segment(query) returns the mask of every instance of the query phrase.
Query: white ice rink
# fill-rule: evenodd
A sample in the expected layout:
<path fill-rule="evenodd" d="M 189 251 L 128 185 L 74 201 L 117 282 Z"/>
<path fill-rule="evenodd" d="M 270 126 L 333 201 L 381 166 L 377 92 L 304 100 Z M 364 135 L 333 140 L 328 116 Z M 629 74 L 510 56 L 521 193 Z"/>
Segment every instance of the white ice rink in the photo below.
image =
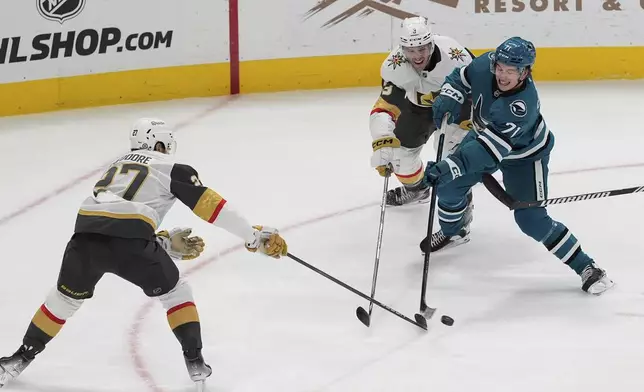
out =
<path fill-rule="evenodd" d="M 178 201 L 162 226 L 190 225 L 208 244 L 200 260 L 179 265 L 192 285 L 202 324 L 205 357 L 214 369 L 208 391 L 263 392 L 317 391 L 564 392 L 644 391 L 644 333 L 644 195 L 632 195 L 549 207 L 552 217 L 565 223 L 579 238 L 583 247 L 617 283 L 615 289 L 598 298 L 581 292 L 579 277 L 517 228 L 511 214 L 480 186 L 475 188 L 475 213 L 470 244 L 432 256 L 427 302 L 457 320 L 451 328 L 434 319 L 427 333 L 376 307 L 369 329 L 356 320 L 355 309 L 367 302 L 288 258 L 276 260 L 247 253 L 233 236 L 200 220 Z M 268 94 L 132 105 L 0 119 L 0 251 L 2 255 L 0 279 L 0 356 L 15 352 L 30 320 L 55 282 L 64 247 L 72 232 L 77 209 L 98 179 L 105 164 L 128 150 L 128 128 L 137 117 L 156 116 L 179 125 L 177 159 L 196 167 L 204 183 L 219 192 L 254 223 L 282 228 L 292 253 L 362 291 L 370 292 L 383 179 L 368 165 L 371 152 L 368 116 L 379 89 L 366 89 Z M 135 287 L 107 274 L 97 287 L 95 299 L 87 301 L 25 373 L 2 391 L 45 392 L 117 391 L 132 392 L 192 391 L 178 344 L 169 328 L 162 307 Z M 641 122 L 644 99 L 643 82 L 539 84 L 543 113 L 557 140 L 551 161 L 550 197 L 644 184 L 644 129 Z M 418 310 L 423 259 L 417 247 L 426 230 L 428 205 L 387 210 L 376 298 L 410 317 Z M 429 160 L 434 153 L 430 144 L 423 154 Z"/>

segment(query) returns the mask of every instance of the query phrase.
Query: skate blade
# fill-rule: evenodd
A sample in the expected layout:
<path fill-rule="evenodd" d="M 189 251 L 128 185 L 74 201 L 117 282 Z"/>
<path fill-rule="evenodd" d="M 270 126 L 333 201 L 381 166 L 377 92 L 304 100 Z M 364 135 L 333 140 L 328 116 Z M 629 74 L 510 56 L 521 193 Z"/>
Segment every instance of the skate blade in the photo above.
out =
<path fill-rule="evenodd" d="M 2 388 L 14 378 L 11 375 L 4 367 L 0 366 L 0 388 Z"/>
<path fill-rule="evenodd" d="M 602 278 L 594 284 L 588 289 L 588 293 L 597 296 L 599 296 L 611 289 L 615 286 L 615 283 L 611 280 L 607 278 Z"/>
<path fill-rule="evenodd" d="M 206 384 L 205 380 L 200 380 L 202 381 L 197 381 L 195 382 L 196 390 L 198 392 L 206 392 Z"/>

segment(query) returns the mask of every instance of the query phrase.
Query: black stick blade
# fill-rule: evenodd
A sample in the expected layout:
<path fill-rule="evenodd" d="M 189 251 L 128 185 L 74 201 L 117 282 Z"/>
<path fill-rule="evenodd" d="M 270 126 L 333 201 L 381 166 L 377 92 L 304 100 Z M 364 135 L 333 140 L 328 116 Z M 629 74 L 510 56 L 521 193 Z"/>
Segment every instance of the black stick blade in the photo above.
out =
<path fill-rule="evenodd" d="M 357 318 L 366 326 L 369 327 L 370 325 L 370 317 L 367 311 L 363 308 L 359 306 L 356 310 L 356 314 Z"/>
<path fill-rule="evenodd" d="M 426 319 L 421 315 L 422 314 L 416 313 L 414 317 L 416 321 L 423 329 L 427 330 L 427 323 Z"/>

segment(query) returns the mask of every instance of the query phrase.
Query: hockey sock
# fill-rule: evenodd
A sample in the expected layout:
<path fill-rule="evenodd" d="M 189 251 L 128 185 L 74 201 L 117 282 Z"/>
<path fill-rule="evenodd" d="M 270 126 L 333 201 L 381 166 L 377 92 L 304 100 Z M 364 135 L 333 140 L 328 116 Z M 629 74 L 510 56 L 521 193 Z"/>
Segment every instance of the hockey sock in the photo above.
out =
<path fill-rule="evenodd" d="M 43 304 L 33 317 L 23 339 L 23 343 L 28 349 L 27 351 L 30 353 L 31 359 L 38 353 L 44 350 L 46 344 L 48 343 L 59 333 L 66 321 L 57 317 Z"/>
<path fill-rule="evenodd" d="M 580 275 L 584 268 L 592 263 L 592 259 L 582 250 L 581 245 L 569 229 L 561 223 L 554 221 L 553 229 L 548 237 L 543 242 L 544 246 L 554 255 Z"/>
<path fill-rule="evenodd" d="M 441 228 L 445 236 L 449 237 L 457 234 L 463 226 L 463 219 L 464 215 L 467 210 L 468 202 L 467 198 L 464 197 L 462 201 L 454 205 L 450 205 L 446 204 L 440 200 L 438 202 L 438 217 Z"/>
<path fill-rule="evenodd" d="M 173 307 L 167 311 L 167 317 L 170 327 L 181 345 L 184 352 L 187 351 L 202 348 L 201 332 L 199 318 L 196 306 L 193 302 L 186 302 Z"/>
<path fill-rule="evenodd" d="M 28 355 L 33 357 L 44 349 L 46 345 L 58 334 L 68 319 L 80 308 L 85 300 L 75 299 L 61 293 L 57 289 L 53 289 L 49 294 L 44 302 L 34 315 L 28 327 L 23 340 L 23 344 L 27 347 Z"/>
<path fill-rule="evenodd" d="M 422 181 L 424 174 L 422 163 L 417 170 L 410 174 L 400 174 L 396 173 L 396 176 L 401 183 L 407 188 L 416 190 L 417 189 L 422 189 L 423 187 Z"/>

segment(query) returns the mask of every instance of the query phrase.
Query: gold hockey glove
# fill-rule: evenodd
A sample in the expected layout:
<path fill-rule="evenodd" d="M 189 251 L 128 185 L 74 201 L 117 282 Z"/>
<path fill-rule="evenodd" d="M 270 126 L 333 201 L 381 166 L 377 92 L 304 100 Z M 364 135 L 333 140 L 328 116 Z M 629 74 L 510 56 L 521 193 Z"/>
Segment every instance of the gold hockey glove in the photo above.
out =
<path fill-rule="evenodd" d="M 278 229 L 262 226 L 252 226 L 255 230 L 254 235 L 254 241 L 245 243 L 246 249 L 253 253 L 258 250 L 262 253 L 274 258 L 279 258 L 286 255 L 288 251 L 286 242 L 279 234 Z"/>
<path fill-rule="evenodd" d="M 184 227 L 182 228 L 178 227 L 170 230 L 171 231 L 164 230 L 157 233 L 157 240 L 166 251 L 173 259 L 184 260 L 191 260 L 200 256 L 205 247 L 205 242 L 201 237 L 195 236 L 190 236 L 192 229 Z"/>

